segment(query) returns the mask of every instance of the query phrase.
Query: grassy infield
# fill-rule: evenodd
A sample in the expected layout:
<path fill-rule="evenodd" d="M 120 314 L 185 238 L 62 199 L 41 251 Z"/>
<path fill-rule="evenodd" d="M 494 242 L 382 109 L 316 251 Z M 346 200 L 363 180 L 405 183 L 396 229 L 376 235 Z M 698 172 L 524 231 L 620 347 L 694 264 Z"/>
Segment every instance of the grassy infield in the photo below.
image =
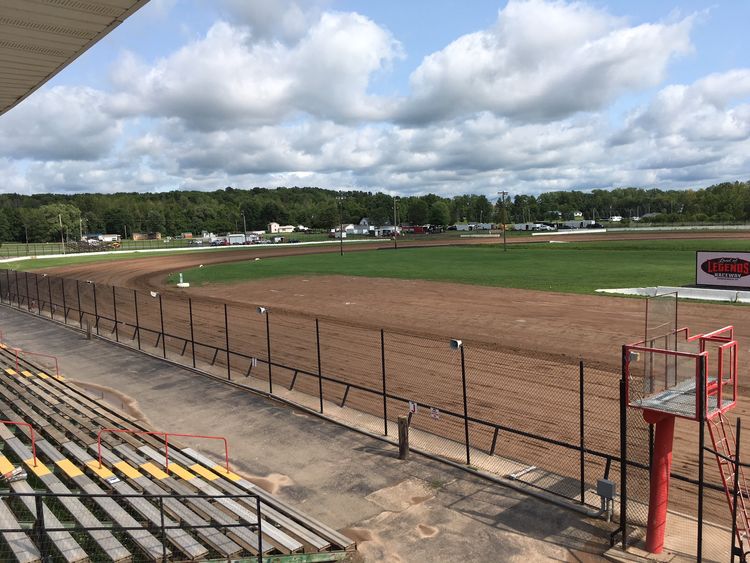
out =
<path fill-rule="evenodd" d="M 629 287 L 655 285 L 683 285 L 695 282 L 695 250 L 750 250 L 748 241 L 719 240 L 715 241 L 623 241 L 553 244 L 510 245 L 505 253 L 500 246 L 458 247 L 387 250 L 351 253 L 341 256 L 334 254 L 302 256 L 216 265 L 184 272 L 185 280 L 193 284 L 222 283 L 296 275 L 340 275 L 427 280 L 578 293 L 590 293 L 598 288 Z"/>
<path fill-rule="evenodd" d="M 597 288 L 657 285 L 682 285 L 694 282 L 695 250 L 750 250 L 750 244 L 745 240 L 707 240 L 701 241 L 671 240 L 667 241 L 614 241 L 581 243 L 510 245 L 505 253 L 500 245 L 469 247 L 455 247 L 385 250 L 347 253 L 342 257 L 337 254 L 328 254 L 266 259 L 216 265 L 184 271 L 185 280 L 197 285 L 208 283 L 224 283 L 296 275 L 336 275 L 416 279 L 589 294 Z M 72 259 L 31 260 L 5 265 L 12 268 L 29 269 L 70 264 Z M 79 258 L 76 262 L 100 261 L 108 258 L 103 256 Z M 128 259 L 135 255 L 117 255 L 108 259 Z M 169 278 L 171 282 L 177 282 L 176 275 Z"/>

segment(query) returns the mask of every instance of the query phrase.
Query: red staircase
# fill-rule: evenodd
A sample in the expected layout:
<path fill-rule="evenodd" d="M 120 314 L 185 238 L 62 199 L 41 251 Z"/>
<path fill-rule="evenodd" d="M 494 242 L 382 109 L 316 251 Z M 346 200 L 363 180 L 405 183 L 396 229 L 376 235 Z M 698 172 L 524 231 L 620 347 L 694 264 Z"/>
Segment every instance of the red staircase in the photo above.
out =
<path fill-rule="evenodd" d="M 724 490 L 730 511 L 730 515 L 734 515 L 734 489 L 736 453 L 734 452 L 735 440 L 731 425 L 723 413 L 719 412 L 707 420 L 707 424 L 713 445 Z M 736 536 L 744 561 L 746 556 L 750 551 L 750 516 L 748 509 L 750 502 L 750 495 L 742 466 L 738 466 L 739 473 L 738 482 Z"/>

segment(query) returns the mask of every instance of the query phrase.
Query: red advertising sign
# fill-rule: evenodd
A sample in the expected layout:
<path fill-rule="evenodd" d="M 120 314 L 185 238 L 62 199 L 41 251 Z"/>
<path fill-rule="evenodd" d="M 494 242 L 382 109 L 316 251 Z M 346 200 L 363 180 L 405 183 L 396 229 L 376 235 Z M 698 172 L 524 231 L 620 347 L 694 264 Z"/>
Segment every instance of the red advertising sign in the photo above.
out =
<path fill-rule="evenodd" d="M 718 251 L 697 251 L 696 256 L 696 285 L 703 286 L 717 286 L 739 288 L 750 288 L 750 252 Z"/>

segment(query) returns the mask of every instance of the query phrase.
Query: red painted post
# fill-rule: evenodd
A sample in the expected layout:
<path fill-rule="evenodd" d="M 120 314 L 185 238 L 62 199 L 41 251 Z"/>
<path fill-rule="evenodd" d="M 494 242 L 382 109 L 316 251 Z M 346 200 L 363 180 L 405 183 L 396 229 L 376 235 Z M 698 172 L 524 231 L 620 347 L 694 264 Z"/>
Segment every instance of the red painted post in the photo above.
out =
<path fill-rule="evenodd" d="M 27 426 L 30 430 L 31 442 L 32 446 L 33 466 L 37 468 L 37 460 L 35 442 L 35 436 L 33 426 L 30 424 L 22 421 L 18 421 L 0 420 L 0 423 L 5 424 L 9 424 L 23 426 Z"/>
<path fill-rule="evenodd" d="M 662 552 L 663 548 L 666 525 L 669 488 L 669 481 L 671 469 L 675 416 L 651 411 L 644 411 L 644 419 L 650 424 L 655 424 L 654 453 L 650 476 L 650 483 L 649 506 L 646 543 L 646 550 L 651 553 L 657 554 Z"/>

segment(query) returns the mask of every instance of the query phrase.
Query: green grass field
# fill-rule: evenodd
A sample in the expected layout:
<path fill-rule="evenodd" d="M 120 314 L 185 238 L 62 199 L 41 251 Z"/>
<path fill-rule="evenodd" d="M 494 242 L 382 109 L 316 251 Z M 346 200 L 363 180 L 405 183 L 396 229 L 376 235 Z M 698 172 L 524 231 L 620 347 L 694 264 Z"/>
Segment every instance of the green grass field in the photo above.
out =
<path fill-rule="evenodd" d="M 695 282 L 695 250 L 750 250 L 747 240 L 707 240 L 701 241 L 675 240 L 671 241 L 623 241 L 553 244 L 510 245 L 505 253 L 501 246 L 449 247 L 369 251 L 345 253 L 343 257 L 332 254 L 263 259 L 255 261 L 214 265 L 183 272 L 186 281 L 196 285 L 211 283 L 230 283 L 286 276 L 337 275 L 425 280 L 576 293 L 590 293 L 599 288 L 630 287 L 660 285 L 683 285 Z M 176 284 L 176 274 L 168 280 Z"/>

